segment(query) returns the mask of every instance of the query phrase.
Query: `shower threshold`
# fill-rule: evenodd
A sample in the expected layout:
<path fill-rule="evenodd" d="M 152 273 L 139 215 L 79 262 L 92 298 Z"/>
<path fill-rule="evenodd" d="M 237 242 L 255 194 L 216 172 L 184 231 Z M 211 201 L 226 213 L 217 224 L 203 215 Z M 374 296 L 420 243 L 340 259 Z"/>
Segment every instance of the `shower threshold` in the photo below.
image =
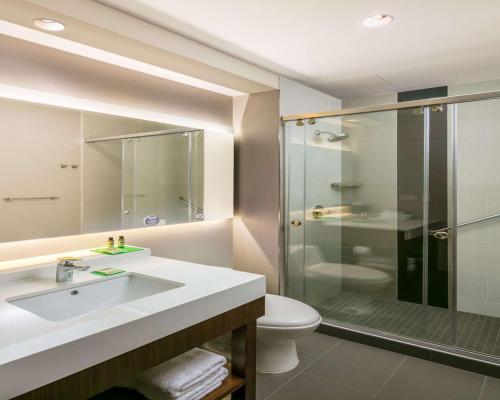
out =
<path fill-rule="evenodd" d="M 334 321 L 323 318 L 323 322 L 316 331 L 320 333 L 386 350 L 395 352 L 422 359 L 481 374 L 490 376 L 496 378 L 500 378 L 500 358 L 458 348 L 439 344 L 419 339 L 404 337 L 372 329 Z"/>

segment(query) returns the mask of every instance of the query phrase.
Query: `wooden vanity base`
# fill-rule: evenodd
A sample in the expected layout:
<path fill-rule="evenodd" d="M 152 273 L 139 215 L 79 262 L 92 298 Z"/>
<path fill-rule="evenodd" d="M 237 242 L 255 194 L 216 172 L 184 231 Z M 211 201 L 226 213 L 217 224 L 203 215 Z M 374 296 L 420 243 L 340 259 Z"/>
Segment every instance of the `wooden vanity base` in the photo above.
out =
<path fill-rule="evenodd" d="M 84 400 L 130 379 L 144 371 L 229 332 L 232 332 L 232 357 L 231 374 L 222 386 L 207 396 L 207 400 L 219 400 L 232 393 L 233 400 L 255 400 L 256 388 L 256 319 L 264 314 L 265 305 L 263 297 L 256 300 L 226 312 L 153 342 L 49 384 L 19 396 L 14 400 Z"/>

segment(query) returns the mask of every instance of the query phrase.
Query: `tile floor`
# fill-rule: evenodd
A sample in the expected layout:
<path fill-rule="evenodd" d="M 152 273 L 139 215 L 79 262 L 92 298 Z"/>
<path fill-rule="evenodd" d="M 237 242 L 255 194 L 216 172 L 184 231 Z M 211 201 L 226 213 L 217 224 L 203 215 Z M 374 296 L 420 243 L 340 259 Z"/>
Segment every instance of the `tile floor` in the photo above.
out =
<path fill-rule="evenodd" d="M 319 311 L 325 321 L 341 322 L 392 334 L 404 337 L 426 340 L 434 343 L 446 345 L 491 355 L 500 356 L 500 319 L 472 313 L 458 312 L 454 314 L 445 309 L 431 306 L 426 308 L 419 304 L 401 301 L 384 297 L 342 291 L 338 294 L 329 298 L 320 298 L 322 299 L 312 306 Z M 456 324 L 451 323 L 454 316 L 456 320 Z"/>
<path fill-rule="evenodd" d="M 257 400 L 295 400 L 313 398 L 310 400 L 431 400 L 500 400 L 500 380 L 403 355 L 316 333 L 298 342 L 298 349 L 301 362 L 296 369 L 288 373 L 276 375 L 258 374 L 257 381 Z"/>
<path fill-rule="evenodd" d="M 500 380 L 403 355 L 317 333 L 315 333 L 297 342 L 300 360 L 299 366 L 291 372 L 274 375 L 259 373 L 257 377 L 257 400 L 481 400 L 500 400 Z M 121 389 L 113 389 L 93 398 L 100 400 L 118 399 L 123 400 L 145 400 L 138 393 Z"/>

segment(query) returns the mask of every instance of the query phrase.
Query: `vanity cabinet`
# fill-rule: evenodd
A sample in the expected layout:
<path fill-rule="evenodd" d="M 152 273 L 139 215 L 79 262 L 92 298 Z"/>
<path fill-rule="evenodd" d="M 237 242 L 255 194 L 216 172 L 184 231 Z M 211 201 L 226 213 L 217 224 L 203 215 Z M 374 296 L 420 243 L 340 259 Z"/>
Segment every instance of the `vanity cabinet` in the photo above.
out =
<path fill-rule="evenodd" d="M 254 400 L 256 395 L 256 320 L 264 314 L 265 307 L 264 296 L 257 299 L 145 345 L 24 394 L 14 398 L 17 400 L 52 400 L 56 399 L 79 400 L 87 399 L 127 380 L 144 371 L 229 332 L 232 332 L 232 362 L 230 366 L 231 373 L 221 386 L 207 396 L 204 400 L 213 400 L 222 399 L 232 393 L 232 400 Z"/>

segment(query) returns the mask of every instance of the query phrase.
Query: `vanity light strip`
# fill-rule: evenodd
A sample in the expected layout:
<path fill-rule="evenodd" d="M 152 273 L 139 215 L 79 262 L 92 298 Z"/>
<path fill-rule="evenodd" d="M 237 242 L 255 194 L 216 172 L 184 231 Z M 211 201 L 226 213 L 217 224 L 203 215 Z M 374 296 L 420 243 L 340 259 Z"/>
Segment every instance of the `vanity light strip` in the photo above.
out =
<path fill-rule="evenodd" d="M 68 96 L 10 85 L 0 84 L 0 98 L 4 98 L 32 102 L 40 104 L 55 106 L 82 111 L 88 111 L 92 112 L 145 120 L 180 126 L 188 126 L 191 128 L 201 129 L 213 132 L 233 134 L 233 130 L 232 126 L 213 123 L 211 122 L 176 116 L 118 105 L 104 102 L 91 100 Z"/>
<path fill-rule="evenodd" d="M 29 28 L 0 19 L 0 33 L 13 37 L 81 56 L 114 65 L 161 78 L 177 82 L 209 91 L 232 97 L 245 95 L 245 93 L 220 85 L 199 79 L 161 67 L 143 62 L 103 50 L 80 43 L 61 37 Z"/>

